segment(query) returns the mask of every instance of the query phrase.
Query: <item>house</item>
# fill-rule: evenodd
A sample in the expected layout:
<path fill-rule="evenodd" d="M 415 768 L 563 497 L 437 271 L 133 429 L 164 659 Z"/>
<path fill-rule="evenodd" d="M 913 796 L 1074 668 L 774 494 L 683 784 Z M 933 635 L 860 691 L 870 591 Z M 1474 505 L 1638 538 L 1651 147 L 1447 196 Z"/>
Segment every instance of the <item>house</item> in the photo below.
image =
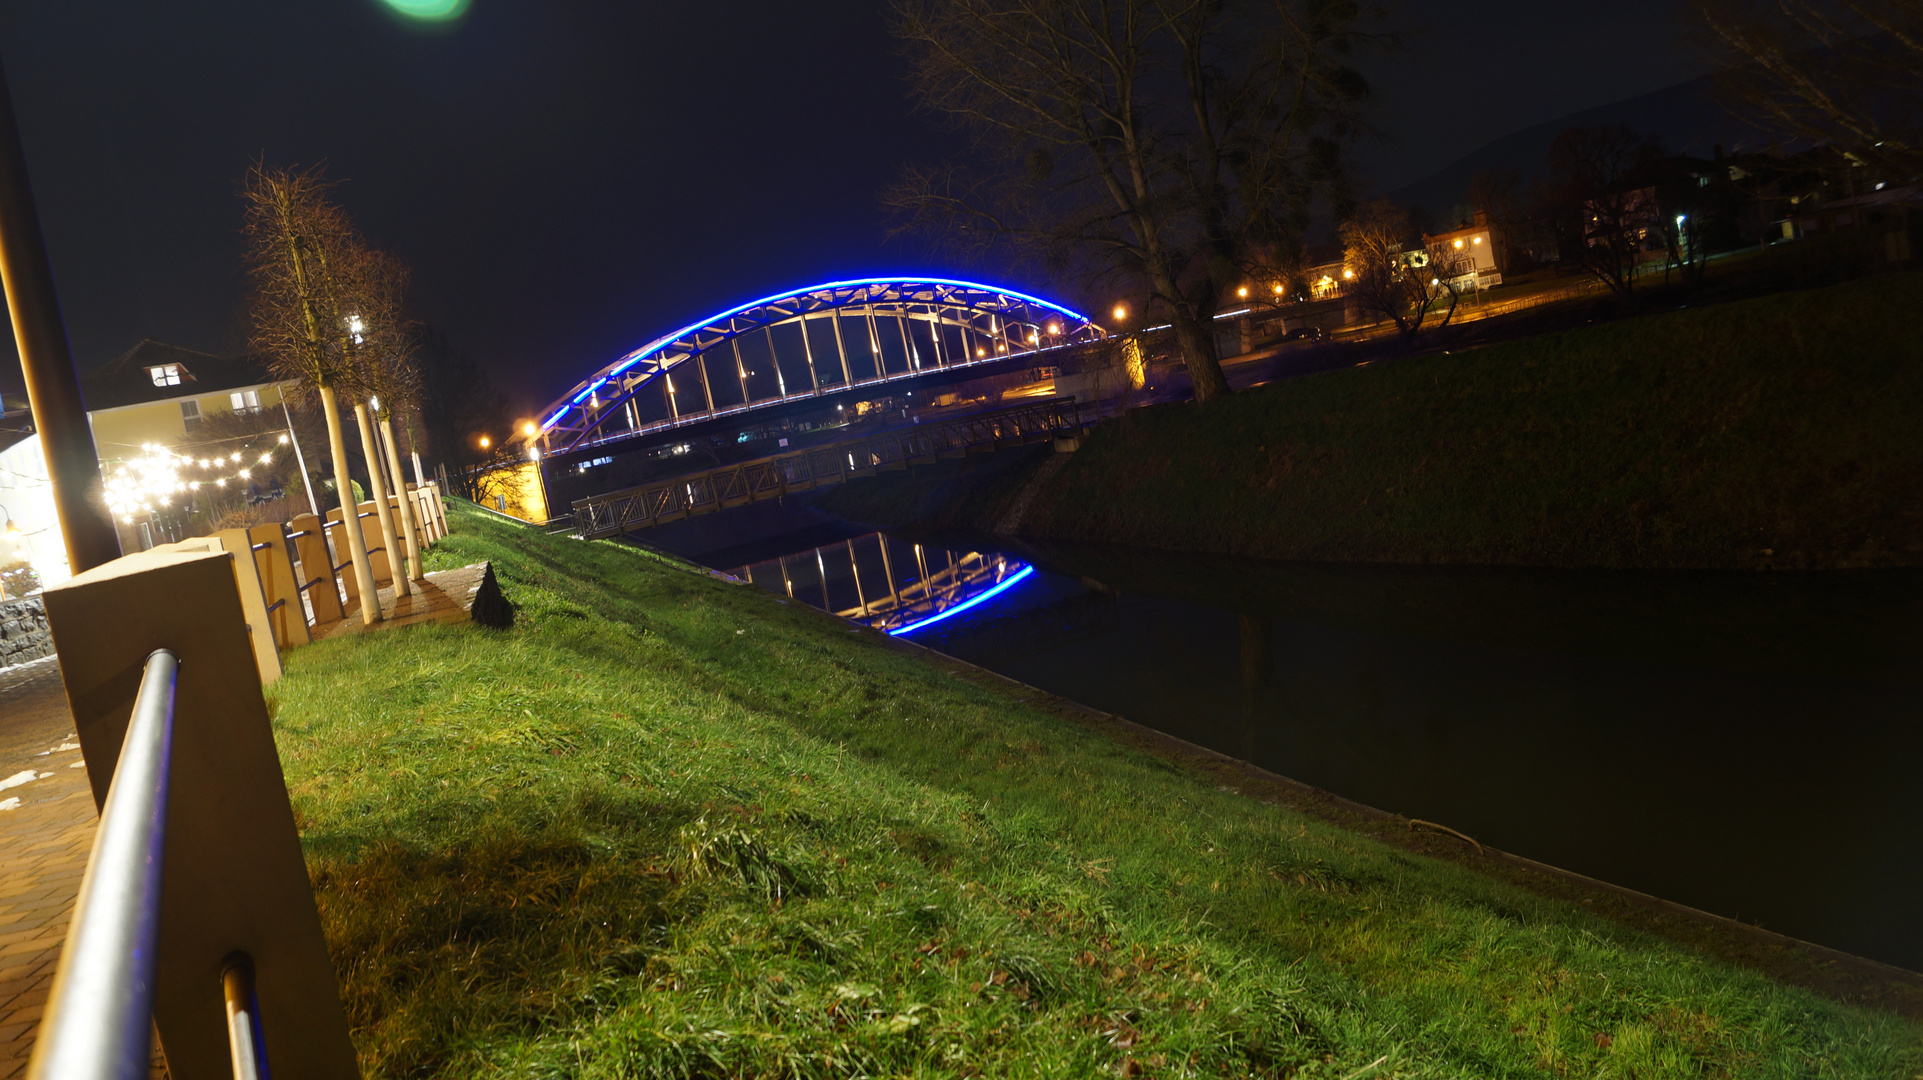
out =
<path fill-rule="evenodd" d="M 103 462 L 127 458 L 149 444 L 172 446 L 193 434 L 205 418 L 219 412 L 239 412 L 281 408 L 281 389 L 258 356 L 220 357 L 148 339 L 81 379 L 97 453 Z"/>
<path fill-rule="evenodd" d="M 1477 211 L 1471 224 L 1449 231 L 1436 234 L 1424 234 L 1423 241 L 1431 266 L 1457 266 L 1456 280 L 1463 283 L 1460 287 L 1487 288 L 1501 284 L 1506 256 L 1506 246 L 1501 228 L 1490 223 L 1486 213 Z"/>

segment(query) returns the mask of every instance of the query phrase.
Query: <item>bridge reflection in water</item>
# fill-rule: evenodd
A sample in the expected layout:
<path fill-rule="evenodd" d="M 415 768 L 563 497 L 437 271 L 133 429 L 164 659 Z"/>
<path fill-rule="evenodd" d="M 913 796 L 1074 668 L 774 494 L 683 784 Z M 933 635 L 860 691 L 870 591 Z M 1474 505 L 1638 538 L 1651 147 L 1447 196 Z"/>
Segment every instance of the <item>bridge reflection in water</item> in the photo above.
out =
<path fill-rule="evenodd" d="M 1033 567 L 999 553 L 956 550 L 927 546 L 876 533 L 872 533 L 743 566 L 734 575 L 769 590 L 894 635 L 909 633 L 992 599 L 1034 573 Z"/>

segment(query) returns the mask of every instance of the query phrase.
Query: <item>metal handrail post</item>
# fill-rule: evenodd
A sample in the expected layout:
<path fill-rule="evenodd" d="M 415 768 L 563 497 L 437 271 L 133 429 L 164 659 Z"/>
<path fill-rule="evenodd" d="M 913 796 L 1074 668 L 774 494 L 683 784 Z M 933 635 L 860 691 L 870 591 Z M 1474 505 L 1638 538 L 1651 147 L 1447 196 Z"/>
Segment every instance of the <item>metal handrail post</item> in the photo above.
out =
<path fill-rule="evenodd" d="M 149 1075 L 152 1011 L 178 658 L 164 648 L 149 655 L 101 817 L 50 998 L 29 1065 L 29 1080 L 138 1080 Z"/>
<path fill-rule="evenodd" d="M 251 958 L 245 952 L 237 952 L 224 959 L 221 975 L 226 1011 L 232 1069 L 235 1080 L 263 1080 L 268 1074 L 265 1064 L 259 1020 L 254 968 Z"/>

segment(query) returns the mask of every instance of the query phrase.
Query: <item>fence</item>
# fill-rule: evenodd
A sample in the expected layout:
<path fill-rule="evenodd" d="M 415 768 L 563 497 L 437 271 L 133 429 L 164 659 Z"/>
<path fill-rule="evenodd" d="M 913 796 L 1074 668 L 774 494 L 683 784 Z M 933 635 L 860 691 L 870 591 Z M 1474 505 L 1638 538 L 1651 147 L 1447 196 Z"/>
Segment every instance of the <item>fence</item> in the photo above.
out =
<path fill-rule="evenodd" d="M 248 551 L 159 549 L 122 557 L 46 591 L 44 599 L 87 772 L 101 819 L 27 1075 L 34 1080 L 128 1080 L 149 1075 L 150 1033 L 157 1032 L 172 1078 L 194 1080 L 221 1075 L 337 1080 L 356 1077 L 356 1063 L 299 841 L 258 676 L 258 637 L 241 570 L 255 561 Z"/>
<path fill-rule="evenodd" d="M 224 551 L 235 555 L 234 574 L 263 685 L 280 677 L 279 650 L 306 645 L 351 613 L 348 605 L 358 594 L 354 568 L 346 555 L 344 514 L 337 507 L 324 522 L 313 514 L 297 515 L 290 524 L 270 523 L 157 546 L 151 551 Z M 375 503 L 368 501 L 356 506 L 356 524 L 362 531 L 376 585 L 392 583 L 394 562 L 388 560 L 389 551 L 401 551 L 404 538 L 383 539 Z M 406 493 L 415 502 L 418 546 L 425 549 L 447 532 L 444 507 L 437 485 L 432 483 Z M 389 515 L 400 529 L 401 514 Z M 389 496 L 390 505 L 398 505 L 399 496 Z"/>
<path fill-rule="evenodd" d="M 816 489 L 881 470 L 934 461 L 985 446 L 1015 445 L 1081 433 L 1082 415 L 1073 399 L 1058 399 L 881 433 L 873 436 L 736 464 L 575 501 L 572 513 L 584 539 L 596 539 L 800 491 Z"/>
<path fill-rule="evenodd" d="M 382 536 L 374 503 L 362 503 L 349 524 L 341 511 L 190 539 L 127 556 L 77 576 L 42 596 L 101 820 L 30 1066 L 31 1080 L 131 1080 L 149 1073 L 149 1031 L 157 1028 L 172 1077 L 190 1080 L 230 1067 L 235 1077 L 354 1077 L 356 1068 L 260 689 L 280 676 L 279 650 L 310 642 L 314 631 L 340 619 L 355 588 L 339 531 L 359 527 L 373 552 L 398 552 L 404 538 Z M 446 518 L 437 485 L 408 491 L 415 502 L 421 548 L 446 534 Z M 383 558 L 373 569 L 390 577 L 400 561 Z"/>

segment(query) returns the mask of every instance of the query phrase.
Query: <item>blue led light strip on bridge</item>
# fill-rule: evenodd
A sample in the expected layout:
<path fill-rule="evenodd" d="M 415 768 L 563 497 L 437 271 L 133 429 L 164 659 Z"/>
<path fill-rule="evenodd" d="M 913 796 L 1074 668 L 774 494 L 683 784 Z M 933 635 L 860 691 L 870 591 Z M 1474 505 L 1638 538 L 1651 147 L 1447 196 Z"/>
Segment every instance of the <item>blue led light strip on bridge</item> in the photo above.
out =
<path fill-rule="evenodd" d="M 982 603 L 1005 591 L 1034 572 L 1034 566 L 1027 566 L 989 590 L 965 602 L 919 622 L 888 631 L 891 637 L 915 631 Z"/>

